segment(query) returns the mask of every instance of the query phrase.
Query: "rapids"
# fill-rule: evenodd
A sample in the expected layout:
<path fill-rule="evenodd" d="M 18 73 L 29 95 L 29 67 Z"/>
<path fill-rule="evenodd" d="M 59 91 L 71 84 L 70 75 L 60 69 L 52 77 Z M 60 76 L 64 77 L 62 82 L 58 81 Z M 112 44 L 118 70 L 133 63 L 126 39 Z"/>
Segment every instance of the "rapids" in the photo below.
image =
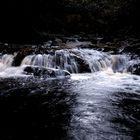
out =
<path fill-rule="evenodd" d="M 55 52 L 47 54 L 37 54 L 29 55 L 23 58 L 23 59 L 21 62 L 20 66 L 15 68 L 12 66 L 14 59 L 15 56 L 16 58 L 16 55 L 6 54 L 0 56 L 0 63 L 1 67 L 0 68 L 0 72 L 5 72 L 11 70 L 11 68 L 15 69 L 15 70 L 16 75 L 19 67 L 20 72 L 22 68 L 24 70 L 25 65 L 30 66 L 35 66 L 47 68 L 53 68 L 57 69 L 66 70 L 70 72 L 71 73 L 78 73 L 89 72 L 88 69 L 86 72 L 86 70 L 81 72 L 81 68 L 84 67 L 87 69 L 89 68 L 90 72 L 105 71 L 106 70 L 109 68 L 110 68 L 115 72 L 122 72 L 126 71 L 127 73 L 127 69 L 130 65 L 130 61 L 132 64 L 128 55 L 113 55 L 102 52 L 96 50 L 90 49 L 65 49 L 63 50 L 56 50 Z M 14 74 L 13 70 L 12 69 L 11 74 Z M 7 76 L 11 73 L 7 73 L 6 76 Z M 4 73 L 1 74 L 4 75 Z"/>

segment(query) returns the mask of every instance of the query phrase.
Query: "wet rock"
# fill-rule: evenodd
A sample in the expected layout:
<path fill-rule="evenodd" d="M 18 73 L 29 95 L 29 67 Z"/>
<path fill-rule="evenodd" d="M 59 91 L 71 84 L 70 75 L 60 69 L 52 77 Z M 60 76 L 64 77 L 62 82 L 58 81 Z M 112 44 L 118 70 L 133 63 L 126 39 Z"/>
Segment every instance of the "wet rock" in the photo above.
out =
<path fill-rule="evenodd" d="M 85 61 L 81 59 L 79 59 L 78 62 L 80 66 L 79 68 L 79 72 L 82 73 L 86 73 L 91 72 L 91 70 L 88 63 Z"/>
<path fill-rule="evenodd" d="M 43 46 L 44 44 L 45 48 L 50 48 L 50 47 L 52 44 L 52 40 L 50 40 L 46 42 L 44 42 Z"/>
<path fill-rule="evenodd" d="M 64 70 L 49 68 L 42 67 L 36 66 L 26 66 L 24 69 L 24 74 L 36 76 L 35 77 L 51 78 L 55 78 L 59 77 L 59 76 L 70 77 L 70 73 L 68 71 Z"/>
<path fill-rule="evenodd" d="M 64 44 L 62 40 L 58 38 L 56 38 L 52 43 L 51 45 L 54 46 L 60 46 Z"/>
<path fill-rule="evenodd" d="M 127 47 L 124 48 L 124 52 L 130 52 L 136 54 L 138 54 L 139 56 L 140 52 L 140 43 L 135 43 L 137 44 L 132 44 L 131 46 Z"/>
<path fill-rule="evenodd" d="M 79 73 L 86 73 L 91 72 L 91 70 L 89 64 L 86 62 L 88 61 L 86 61 L 82 58 L 79 56 L 75 54 L 72 54 L 72 56 L 75 60 L 77 62 L 78 70 Z M 74 53 L 74 52 L 73 51 L 73 53 Z"/>
<path fill-rule="evenodd" d="M 80 41 L 76 40 L 74 41 L 67 41 L 66 44 L 67 48 L 94 48 L 95 46 L 95 45 L 91 43 L 93 42 L 87 41 Z"/>
<path fill-rule="evenodd" d="M 111 42 L 108 42 L 104 43 L 97 43 L 95 48 L 96 48 L 100 51 L 106 52 L 110 52 L 112 54 L 117 54 L 115 53 L 119 52 L 119 46 L 116 44 Z"/>
<path fill-rule="evenodd" d="M 140 75 L 140 62 L 139 64 L 135 64 L 128 67 L 127 71 L 132 73 L 133 74 Z"/>
<path fill-rule="evenodd" d="M 16 55 L 12 64 L 14 66 L 19 66 L 21 63 L 24 57 L 32 53 L 33 49 L 32 51 L 32 48 L 22 48 L 21 50 L 17 52 L 17 55 Z"/>
<path fill-rule="evenodd" d="M 140 39 L 136 38 L 129 38 L 129 36 L 126 40 L 122 41 L 119 43 L 121 47 L 122 48 L 121 53 L 130 53 L 138 55 L 140 54 Z"/>

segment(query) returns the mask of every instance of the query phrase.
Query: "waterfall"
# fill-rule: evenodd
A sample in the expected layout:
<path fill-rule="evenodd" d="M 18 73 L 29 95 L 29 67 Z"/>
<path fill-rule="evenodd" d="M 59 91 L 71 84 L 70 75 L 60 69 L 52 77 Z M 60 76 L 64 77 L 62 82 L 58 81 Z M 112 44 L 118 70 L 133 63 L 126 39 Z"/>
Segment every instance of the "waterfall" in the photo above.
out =
<path fill-rule="evenodd" d="M 77 63 L 74 56 L 67 50 L 57 50 L 54 55 L 50 54 L 44 54 L 30 55 L 25 57 L 22 62 L 21 65 L 26 65 L 41 66 L 49 68 L 63 69 L 68 71 L 72 73 L 78 73 L 78 68 Z"/>
<path fill-rule="evenodd" d="M 11 67 L 14 57 L 14 55 L 6 54 L 2 55 L 0 57 L 0 71 L 2 71 L 6 69 L 7 67 Z"/>
<path fill-rule="evenodd" d="M 21 65 L 27 65 L 40 66 L 44 67 L 49 68 L 61 69 L 69 71 L 71 73 L 79 73 L 80 71 L 80 67 L 83 67 L 84 64 L 86 64 L 86 66 L 89 66 L 91 72 L 94 72 L 106 70 L 109 68 L 110 68 L 114 71 L 112 72 L 122 72 L 125 70 L 128 59 L 126 56 L 122 55 L 111 55 L 106 53 L 91 49 L 66 49 L 64 50 L 58 50 L 53 53 L 55 54 L 44 54 L 30 55 L 25 57 L 22 62 Z"/>
<path fill-rule="evenodd" d="M 105 53 L 97 51 L 98 50 L 84 49 L 75 49 L 71 51 L 73 52 L 73 53 L 77 55 L 82 59 L 89 65 L 91 72 L 93 72 L 105 70 L 111 65 L 111 56 Z"/>
<path fill-rule="evenodd" d="M 35 69 L 43 68 L 43 70 L 46 69 L 54 69 L 65 70 L 71 73 L 85 73 L 103 71 L 110 70 L 115 73 L 118 72 L 120 73 L 127 72 L 129 67 L 129 71 L 130 73 L 130 66 L 132 66 L 134 60 L 130 60 L 130 57 L 126 55 L 112 55 L 108 53 L 103 52 L 92 49 L 65 49 L 61 50 L 57 50 L 53 52 L 51 50 L 50 54 L 49 52 L 46 54 L 38 54 L 28 55 L 21 61 L 20 70 L 25 68 L 27 66 L 34 67 L 38 67 Z M 15 55 L 5 54 L 0 56 L 0 72 L 5 71 L 11 72 L 14 73 L 14 67 L 13 69 L 12 64 L 14 60 Z M 10 68 L 9 69 L 12 67 L 11 71 L 10 69 L 9 71 L 6 69 Z M 133 71 L 133 67 L 131 68 L 132 70 L 131 71 Z"/>
<path fill-rule="evenodd" d="M 127 57 L 122 55 L 112 55 L 111 64 L 112 62 L 112 68 L 113 72 L 126 72 L 127 70 L 127 65 L 129 61 Z"/>

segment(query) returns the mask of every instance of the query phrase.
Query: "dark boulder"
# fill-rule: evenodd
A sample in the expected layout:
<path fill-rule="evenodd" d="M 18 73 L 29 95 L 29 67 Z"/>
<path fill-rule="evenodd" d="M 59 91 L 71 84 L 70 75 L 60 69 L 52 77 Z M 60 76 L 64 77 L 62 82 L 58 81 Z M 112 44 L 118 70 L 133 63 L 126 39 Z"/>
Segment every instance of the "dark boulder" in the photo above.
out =
<path fill-rule="evenodd" d="M 78 65 L 79 70 L 78 68 L 79 72 L 80 73 L 86 73 L 91 72 L 91 70 L 89 64 L 88 65 L 87 61 L 83 60 L 83 59 L 76 56 L 75 57 L 76 61 Z"/>
<path fill-rule="evenodd" d="M 130 52 L 134 54 L 138 54 L 139 56 L 140 52 L 140 43 L 135 43 L 137 44 L 133 44 L 129 46 L 124 49 L 124 52 Z"/>
<path fill-rule="evenodd" d="M 25 48 L 27 47 L 23 48 L 21 48 L 17 53 L 17 54 L 14 58 L 13 64 L 11 65 L 15 66 L 19 66 L 24 58 L 26 56 L 32 53 L 32 51 L 33 51 L 31 47 L 27 48 L 29 47 Z"/>
<path fill-rule="evenodd" d="M 139 64 L 135 64 L 130 66 L 131 67 L 128 67 L 127 71 L 132 73 L 133 74 L 140 75 L 140 62 Z"/>
<path fill-rule="evenodd" d="M 118 42 L 118 43 L 120 47 L 121 48 L 120 53 L 130 53 L 136 55 L 134 54 L 139 55 L 140 53 L 140 39 L 136 37 L 128 37 L 122 41 Z"/>
<path fill-rule="evenodd" d="M 49 78 L 56 78 L 60 76 L 69 77 L 70 77 L 70 73 L 68 71 L 64 70 L 55 69 L 51 68 L 48 68 L 36 66 L 27 66 L 24 68 L 24 72 L 23 73 L 28 75 L 32 75 L 36 77 Z"/>

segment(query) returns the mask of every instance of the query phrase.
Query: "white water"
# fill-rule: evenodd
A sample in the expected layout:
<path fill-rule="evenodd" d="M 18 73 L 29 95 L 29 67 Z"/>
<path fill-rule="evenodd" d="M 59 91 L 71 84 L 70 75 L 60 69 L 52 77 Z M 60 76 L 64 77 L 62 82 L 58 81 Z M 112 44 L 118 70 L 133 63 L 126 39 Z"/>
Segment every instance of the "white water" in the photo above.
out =
<path fill-rule="evenodd" d="M 92 72 L 104 71 L 106 73 L 108 70 L 109 69 L 114 72 L 120 72 L 122 73 L 127 72 L 128 65 L 132 64 L 134 62 L 132 61 L 137 62 L 134 60 L 129 60 L 129 57 L 126 55 L 110 55 L 110 54 L 91 49 L 66 49 L 64 50 L 58 50 L 53 54 L 45 54 L 29 55 L 25 57 L 22 61 L 20 66 L 18 67 L 12 67 L 12 63 L 14 59 L 14 55 L 10 55 L 6 54 L 1 56 L 0 59 L 0 77 L 12 76 L 12 75 L 16 76 L 17 75 L 21 75 L 23 74 L 23 70 L 26 66 L 27 65 L 44 67 L 48 68 L 52 68 L 66 70 L 70 72 L 71 73 L 79 73 L 80 68 L 83 67 L 83 63 L 87 64 Z"/>
<path fill-rule="evenodd" d="M 15 55 L 7 54 L 5 54 L 1 56 L 0 59 L 0 77 L 6 78 L 9 77 L 20 77 L 18 76 L 22 77 L 27 76 L 23 74 L 23 72 L 24 66 L 18 67 L 14 67 L 13 68 L 12 63 L 14 59 Z"/>
<path fill-rule="evenodd" d="M 127 73 L 115 73 L 110 69 L 106 70 L 108 71 L 95 72 L 95 73 L 88 74 L 90 73 L 82 74 L 72 74 L 71 80 L 72 79 L 74 81 L 81 81 L 79 82 L 87 81 L 85 82 L 90 83 L 89 85 L 93 86 L 95 91 L 95 92 L 100 91 L 103 89 L 104 89 L 102 92 L 110 91 L 111 93 L 113 90 L 117 90 L 118 92 L 118 89 L 122 91 L 129 91 L 131 90 L 124 87 L 134 86 L 133 87 L 133 91 L 140 92 L 136 90 L 140 88 L 140 76 L 134 75 Z"/>
<path fill-rule="evenodd" d="M 67 70 L 73 73 L 78 73 L 78 68 L 76 62 L 71 54 L 66 50 L 58 50 L 60 51 L 56 51 L 54 55 L 46 54 L 31 55 L 24 58 L 21 64 L 21 65 L 25 65 L 26 63 L 26 65 L 41 66 L 51 68 L 62 69 Z"/>
<path fill-rule="evenodd" d="M 14 55 L 5 54 L 1 56 L 0 57 L 0 72 L 1 72 L 6 69 L 6 68 L 11 67 L 13 61 Z"/>
<path fill-rule="evenodd" d="M 94 92 L 93 94 L 100 93 L 102 94 L 110 92 L 111 93 L 117 91 L 123 92 L 132 93 L 140 94 L 140 76 L 131 74 L 129 73 L 124 73 L 126 72 L 121 73 L 117 72 L 115 74 L 111 68 L 109 68 L 105 71 L 101 71 L 93 73 L 77 74 L 72 74 L 71 80 L 72 79 L 74 81 L 79 81 L 79 82 L 84 84 L 81 84 L 85 87 L 88 86 L 86 87 L 88 88 L 84 88 L 88 90 L 95 89 L 91 92 L 95 91 Z M 89 92 L 86 93 L 90 93 L 90 90 Z M 81 86 L 80 88 L 82 88 Z"/>
<path fill-rule="evenodd" d="M 140 110 L 135 110 L 135 102 L 133 107 L 131 109 L 131 101 L 136 101 L 140 99 L 136 96 L 140 96 L 140 76 L 130 74 L 126 73 L 115 73 L 111 70 L 106 71 L 102 71 L 89 74 L 72 74 L 72 78 L 73 86 L 72 91 L 78 95 L 77 100 L 77 106 L 73 110 L 74 114 L 72 118 L 71 124 L 72 130 L 71 128 L 70 134 L 72 133 L 75 140 L 81 140 L 82 137 L 86 140 L 102 139 L 101 140 L 125 139 L 132 140 L 131 133 L 133 131 L 133 127 L 131 131 L 131 124 L 136 126 L 138 120 L 132 115 Z M 123 104 L 123 100 L 131 100 L 128 103 L 124 104 L 124 108 L 128 106 L 128 113 L 125 113 L 125 109 L 119 108 L 119 105 Z M 113 123 L 112 120 L 116 120 L 114 119 L 118 119 L 118 124 Z M 125 121 L 129 122 L 128 126 L 125 125 Z M 123 122 L 120 122 L 122 118 Z"/>
<path fill-rule="evenodd" d="M 126 56 L 116 55 L 112 56 L 112 55 L 101 52 L 95 50 L 87 49 L 69 49 L 71 50 L 65 49 L 67 50 L 57 50 L 54 55 L 50 54 L 44 54 L 30 55 L 25 57 L 22 62 L 21 65 L 28 65 L 41 66 L 45 67 L 62 69 L 66 70 L 72 73 L 79 73 L 80 66 L 81 68 L 83 64 L 79 61 L 82 61 L 87 64 L 89 65 L 91 72 L 102 71 L 103 71 L 109 68 L 107 67 L 112 67 L 115 73 L 116 72 L 118 71 L 123 72 L 125 68 L 128 61 L 128 59 Z"/>

